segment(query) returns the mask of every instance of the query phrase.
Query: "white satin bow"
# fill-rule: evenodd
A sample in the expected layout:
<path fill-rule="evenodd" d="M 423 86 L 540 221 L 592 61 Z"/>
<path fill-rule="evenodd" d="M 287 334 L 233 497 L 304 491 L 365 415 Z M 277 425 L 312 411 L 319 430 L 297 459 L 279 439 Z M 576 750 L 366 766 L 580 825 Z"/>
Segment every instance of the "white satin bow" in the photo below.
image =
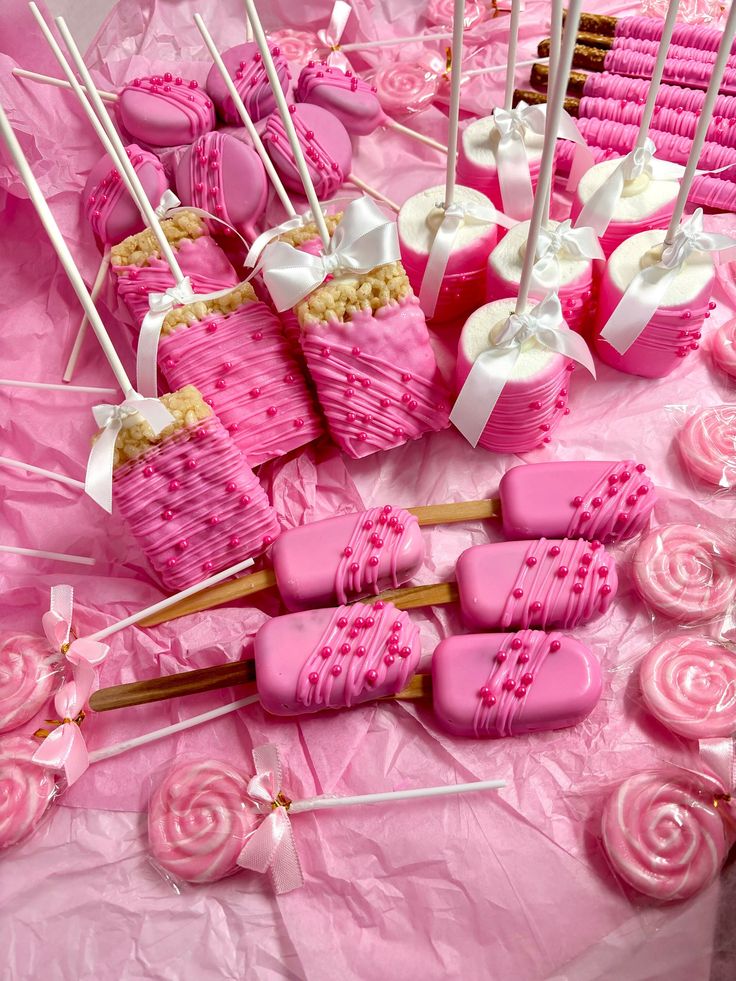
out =
<path fill-rule="evenodd" d="M 545 289 L 558 290 L 560 285 L 560 268 L 559 257 L 562 252 L 575 259 L 605 259 L 604 253 L 592 228 L 582 227 L 573 229 L 571 220 L 567 219 L 554 227 L 540 228 L 532 273 L 535 282 Z"/>
<path fill-rule="evenodd" d="M 294 307 L 329 276 L 341 273 L 366 273 L 379 266 L 399 260 L 400 254 L 396 223 L 387 218 L 368 197 L 363 196 L 351 202 L 346 208 L 342 219 L 331 240 L 327 251 L 316 256 L 300 251 L 283 242 L 273 242 L 264 249 L 261 264 L 264 280 L 276 308 L 280 312 Z"/>
<path fill-rule="evenodd" d="M 346 56 L 340 49 L 339 44 L 352 11 L 351 5 L 343 0 L 335 0 L 328 27 L 317 31 L 317 37 L 324 46 L 330 50 L 325 60 L 327 64 L 345 71 L 350 69 L 350 64 Z"/>
<path fill-rule="evenodd" d="M 118 435 L 123 427 L 139 416 L 150 425 L 155 436 L 175 421 L 173 416 L 157 398 L 144 398 L 140 393 L 134 391 L 127 393 L 124 403 L 118 405 L 99 404 L 92 409 L 96 423 L 103 430 L 93 444 L 88 459 L 85 481 L 85 492 L 107 511 L 112 512 L 112 481 L 115 445 Z"/>
<path fill-rule="evenodd" d="M 522 314 L 511 314 L 498 335 L 475 361 L 450 414 L 450 420 L 472 445 L 476 446 L 496 404 L 513 372 L 525 342 L 533 339 L 544 348 L 561 354 L 581 364 L 595 377 L 595 368 L 592 357 L 582 337 L 568 329 L 562 328 L 563 320 L 560 302 L 556 293 L 551 293 L 541 303 Z"/>
<path fill-rule="evenodd" d="M 612 345 L 619 354 L 624 354 L 639 337 L 665 298 L 669 286 L 683 267 L 690 255 L 697 252 L 709 253 L 721 251 L 736 246 L 736 239 L 720 234 L 703 232 L 703 211 L 699 208 L 680 225 L 671 243 L 665 245 L 660 261 L 639 271 L 630 284 L 601 332 L 601 336 Z"/>
<path fill-rule="evenodd" d="M 181 207 L 181 202 L 174 192 L 167 188 L 163 193 L 158 205 L 155 209 L 155 213 L 159 220 L 163 220 L 168 217 L 170 213 Z"/>

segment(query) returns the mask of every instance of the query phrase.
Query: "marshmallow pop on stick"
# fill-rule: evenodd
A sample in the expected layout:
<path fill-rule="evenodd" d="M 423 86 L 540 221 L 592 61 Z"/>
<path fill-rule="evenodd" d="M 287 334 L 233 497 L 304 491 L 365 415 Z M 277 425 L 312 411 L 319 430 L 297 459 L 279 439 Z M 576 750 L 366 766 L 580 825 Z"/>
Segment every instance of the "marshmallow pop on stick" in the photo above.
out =
<path fill-rule="evenodd" d="M 109 361 L 126 399 L 121 406 L 99 406 L 96 416 L 103 427 L 90 454 L 86 486 L 89 494 L 110 511 L 113 487 L 118 508 L 163 584 L 175 590 L 199 581 L 206 574 L 224 568 L 267 547 L 279 532 L 278 520 L 261 487 L 220 421 L 192 387 L 159 399 L 145 399 L 135 391 L 113 347 L 66 244 L 5 115 L 0 106 L 0 130 L 42 222 Z"/>
<path fill-rule="evenodd" d="M 577 360 L 596 377 L 592 358 L 583 340 L 569 328 L 563 318 L 559 299 L 554 292 L 528 311 L 528 304 L 543 215 L 551 181 L 555 149 L 554 134 L 558 131 L 564 97 L 564 85 L 574 40 L 567 27 L 546 121 L 544 149 L 517 297 L 496 300 L 476 310 L 463 327 L 458 348 L 457 379 L 459 393 L 450 419 L 472 445 L 499 452 L 522 452 L 550 442 L 552 432 L 568 412 L 569 373 Z M 579 12 L 579 2 L 570 8 Z M 571 14 L 568 25 L 576 20 Z"/>
<path fill-rule="evenodd" d="M 641 232 L 620 245 L 609 258 L 601 284 L 595 336 L 596 350 L 602 361 L 626 373 L 654 378 L 670 374 L 692 350 L 697 349 L 701 326 L 710 314 L 711 296 L 715 281 L 715 270 L 711 253 L 733 246 L 735 241 L 727 236 L 704 233 L 700 209 L 680 224 L 712 115 L 724 69 L 736 31 L 736 4 L 732 4 L 728 16 L 696 132 L 666 234 L 656 230 Z"/>
<path fill-rule="evenodd" d="M 419 292 L 420 302 L 426 316 L 441 321 L 463 316 L 481 304 L 485 296 L 485 260 L 497 239 L 497 223 L 503 220 L 485 195 L 471 188 L 457 186 L 456 177 L 463 29 L 463 0 L 456 0 L 452 58 L 453 65 L 446 176 L 445 187 L 433 187 L 412 196 L 402 206 L 397 220 L 402 262 L 414 290 Z"/>

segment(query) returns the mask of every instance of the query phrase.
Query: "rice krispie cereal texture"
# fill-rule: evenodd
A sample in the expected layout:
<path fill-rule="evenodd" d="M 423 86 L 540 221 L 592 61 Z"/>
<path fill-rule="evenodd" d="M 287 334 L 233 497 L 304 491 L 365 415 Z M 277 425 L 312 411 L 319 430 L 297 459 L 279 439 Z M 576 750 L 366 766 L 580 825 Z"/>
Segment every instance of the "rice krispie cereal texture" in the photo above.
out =
<path fill-rule="evenodd" d="M 164 335 L 170 334 L 179 328 L 191 326 L 213 314 L 227 315 L 242 306 L 257 301 L 257 297 L 253 286 L 249 283 L 243 283 L 222 297 L 205 301 L 198 301 L 172 310 L 165 318 L 162 329 Z"/>
<path fill-rule="evenodd" d="M 369 310 L 373 312 L 393 302 L 398 302 L 412 295 L 410 283 L 402 264 L 398 261 L 380 266 L 366 274 L 354 277 L 336 278 L 322 285 L 296 308 L 301 327 L 328 321 L 346 323 L 355 312 Z"/>
<path fill-rule="evenodd" d="M 306 242 L 319 237 L 319 233 L 316 223 L 312 222 L 299 228 L 290 231 L 281 235 L 278 240 L 290 244 L 293 248 L 298 248 Z M 331 238 L 335 231 L 343 216 L 343 212 L 339 212 L 332 215 L 325 215 L 325 222 Z"/>
<path fill-rule="evenodd" d="M 138 415 L 129 417 L 118 435 L 115 448 L 114 463 L 115 468 L 141 456 L 152 447 L 157 445 L 177 431 L 194 426 L 212 415 L 212 410 L 204 401 L 198 390 L 193 386 L 187 386 L 177 391 L 161 396 L 160 400 L 174 417 L 174 422 L 156 435 L 142 416 Z"/>
<path fill-rule="evenodd" d="M 161 258 L 159 246 L 152 231 L 147 228 L 142 231 L 125 239 L 111 249 L 111 265 L 116 266 L 132 265 L 141 267 L 145 266 L 150 258 Z M 175 250 L 183 240 L 194 240 L 208 233 L 202 218 L 190 211 L 182 211 L 160 223 L 166 238 Z"/>

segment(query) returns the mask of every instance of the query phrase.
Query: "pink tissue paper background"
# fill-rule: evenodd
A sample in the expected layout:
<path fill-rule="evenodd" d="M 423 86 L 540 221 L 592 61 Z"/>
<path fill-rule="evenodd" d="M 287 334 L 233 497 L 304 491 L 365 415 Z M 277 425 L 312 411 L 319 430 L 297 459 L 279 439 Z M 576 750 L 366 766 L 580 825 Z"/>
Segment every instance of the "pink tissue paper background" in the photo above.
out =
<path fill-rule="evenodd" d="M 733 979 L 732 929 L 736 874 L 728 867 L 718 883 L 689 903 L 661 909 L 628 895 L 612 877 L 600 848 L 596 822 L 602 799 L 621 778 L 664 760 L 692 764 L 691 749 L 643 713 L 631 672 L 651 645 L 674 627 L 651 616 L 631 592 L 627 548 L 619 548 L 623 584 L 612 615 L 580 631 L 605 665 L 605 695 L 588 720 L 572 730 L 493 742 L 452 739 L 443 734 L 424 705 L 389 702 L 302 721 L 268 719 L 257 705 L 199 729 L 94 766 L 55 807 L 36 837 L 0 860 L 0 978 L 17 979 L 148 978 L 367 979 L 402 977 L 574 981 Z M 144 813 L 151 777 L 176 756 L 213 754 L 252 771 L 251 749 L 267 740 L 281 747 L 289 796 L 360 793 L 486 778 L 506 778 L 502 792 L 295 816 L 293 824 L 307 885 L 277 898 L 267 878 L 245 873 L 214 885 L 173 891 L 148 861 Z M 69 581 L 76 589 L 78 628 L 85 634 L 162 597 L 121 523 L 69 488 L 15 471 L 1 472 L 2 542 L 95 556 L 93 570 L 3 555 L 0 571 L 0 610 L 4 630 L 38 632 L 50 585 Z M 736 535 L 732 498 L 707 495 L 686 480 L 672 447 L 682 408 L 733 401 L 733 386 L 713 368 L 706 350 L 658 383 L 624 376 L 600 365 L 597 384 L 578 370 L 571 385 L 571 413 L 548 448 L 524 459 L 634 458 L 645 462 L 662 495 L 656 519 L 702 522 Z M 260 475 L 287 527 L 365 505 L 414 505 L 494 496 L 501 474 L 520 459 L 475 451 L 452 430 L 354 463 L 325 446 L 264 466 Z M 99 258 L 80 206 L 80 189 L 100 150 L 70 95 L 12 78 L 15 65 L 58 74 L 22 0 L 4 0 L 0 12 L 0 95 L 65 236 L 89 283 Z M 81 312 L 15 172 L 0 152 L 0 314 L 3 377 L 59 380 Z M 120 0 L 105 19 L 87 53 L 102 88 L 176 63 L 181 74 L 203 81 L 210 65 L 190 16 L 198 8 L 221 48 L 244 40 L 240 0 Z M 213 664 L 246 655 L 257 627 L 280 609 L 267 593 L 257 607 L 218 609 L 153 629 L 118 633 L 100 675 L 102 686 Z M 0 453 L 82 478 L 93 424 L 90 409 L 96 397 L 0 389 Z M 383 130 L 356 147 L 355 171 L 398 200 L 444 179 L 438 153 Z M 233 693 L 223 692 L 88 718 L 84 733 L 93 749 L 230 701 Z M 424 28 L 419 0 L 356 0 L 346 39 L 410 34 Z M 500 537 L 494 523 L 425 529 L 429 558 L 419 581 L 451 578 L 455 557 L 467 546 Z M 261 7 L 267 27 L 322 27 L 328 22 L 331 0 L 274 1 Z M 440 608 L 412 613 L 421 628 L 426 664 L 438 640 L 462 628 L 455 609 Z M 523 18 L 519 59 L 531 58 L 549 23 L 549 4 L 528 0 Z M 90 336 L 74 381 L 112 386 L 111 373 Z M 487 113 L 501 96 L 502 75 L 468 85 L 463 108 Z M 134 359 L 110 289 L 99 307 L 128 367 Z M 475 65 L 504 61 L 508 18 L 499 18 Z M 723 275 L 709 329 L 734 316 L 736 293 Z M 446 328 L 435 337 L 442 367 L 449 372 L 458 329 Z M 442 140 L 446 118 L 434 108 L 413 124 Z M 636 13 L 637 3 L 589 2 L 595 12 Z M 736 219 L 724 215 L 708 225 L 733 232 Z M 389 63 L 393 54 L 374 50 L 370 64 Z M 99 20 L 90 1 L 84 17 Z"/>

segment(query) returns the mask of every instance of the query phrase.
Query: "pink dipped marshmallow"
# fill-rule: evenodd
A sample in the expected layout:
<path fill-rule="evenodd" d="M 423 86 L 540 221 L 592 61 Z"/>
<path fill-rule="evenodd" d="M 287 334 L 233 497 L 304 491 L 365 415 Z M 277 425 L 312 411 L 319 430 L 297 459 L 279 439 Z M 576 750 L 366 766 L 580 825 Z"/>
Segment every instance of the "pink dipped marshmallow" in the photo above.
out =
<path fill-rule="evenodd" d="M 405 612 L 398 611 L 392 604 L 379 602 L 371 606 L 356 605 L 291 614 L 270 620 L 258 632 L 255 639 L 255 657 L 259 696 L 265 710 L 276 715 L 301 715 L 329 709 L 339 709 L 399 693 L 417 670 L 421 654 L 419 632 Z"/>
<path fill-rule="evenodd" d="M 116 244 L 125 238 L 142 230 L 145 226 L 139 210 L 126 188 L 116 167 L 106 153 L 96 163 L 88 176 L 83 193 L 85 211 L 96 238 L 103 245 Z M 168 185 L 164 167 L 156 155 L 131 143 L 125 150 L 142 184 L 148 198 L 154 208 L 158 207 L 161 198 Z"/>
<path fill-rule="evenodd" d="M 588 716 L 599 700 L 602 688 L 600 664 L 588 648 L 578 641 L 565 635 L 534 630 L 522 630 L 517 633 L 475 634 L 446 638 L 435 650 L 432 660 L 432 689 L 435 714 L 442 727 L 455 736 L 478 738 L 496 738 L 569 727 L 577 724 Z"/>
<path fill-rule="evenodd" d="M 213 129 L 215 125 L 215 113 L 212 101 L 195 80 L 186 80 L 167 71 L 164 75 L 136 78 L 121 89 L 116 107 L 119 119 L 126 132 L 136 141 L 151 147 L 172 147 L 190 143 L 204 133 Z"/>
<path fill-rule="evenodd" d="M 598 542 L 562 539 L 556 540 L 542 538 L 535 541 L 504 542 L 474 546 L 462 552 L 456 566 L 456 576 L 463 618 L 471 629 L 489 630 L 537 627 L 544 629 L 550 627 L 571 628 L 596 618 L 607 611 L 616 595 L 618 579 L 615 561 Z"/>
<path fill-rule="evenodd" d="M 732 488 L 736 482 L 736 405 L 725 404 L 701 409 L 691 416 L 677 434 L 676 441 L 680 456 L 686 468 L 693 476 L 709 485 L 726 489 Z"/>
<path fill-rule="evenodd" d="M 268 116 L 276 109 L 276 103 L 256 42 L 249 42 L 229 48 L 222 53 L 222 59 L 230 75 L 251 119 L 255 122 Z M 241 120 L 217 66 L 213 64 L 207 78 L 206 87 L 222 121 L 229 124 L 240 125 Z M 288 65 L 278 45 L 269 45 L 282 89 L 286 94 L 291 78 Z"/>
<path fill-rule="evenodd" d="M 56 791 L 56 784 L 52 774 L 31 760 L 38 747 L 38 742 L 28 737 L 13 734 L 0 736 L 0 851 L 21 842 L 33 833 L 43 817 Z"/>
<path fill-rule="evenodd" d="M 349 134 L 342 123 L 330 112 L 316 105 L 300 103 L 290 108 L 294 124 L 317 195 L 321 199 L 326 199 L 333 195 L 349 177 L 352 165 L 352 147 Z M 274 166 L 286 187 L 297 193 L 303 193 L 303 188 L 285 129 L 278 113 L 273 113 L 268 119 L 262 138 Z"/>
<path fill-rule="evenodd" d="M 38 636 L 17 634 L 4 638 L 0 647 L 0 733 L 8 732 L 17 728 L 33 718 L 50 699 L 59 671 L 52 662 L 48 641 Z"/>

